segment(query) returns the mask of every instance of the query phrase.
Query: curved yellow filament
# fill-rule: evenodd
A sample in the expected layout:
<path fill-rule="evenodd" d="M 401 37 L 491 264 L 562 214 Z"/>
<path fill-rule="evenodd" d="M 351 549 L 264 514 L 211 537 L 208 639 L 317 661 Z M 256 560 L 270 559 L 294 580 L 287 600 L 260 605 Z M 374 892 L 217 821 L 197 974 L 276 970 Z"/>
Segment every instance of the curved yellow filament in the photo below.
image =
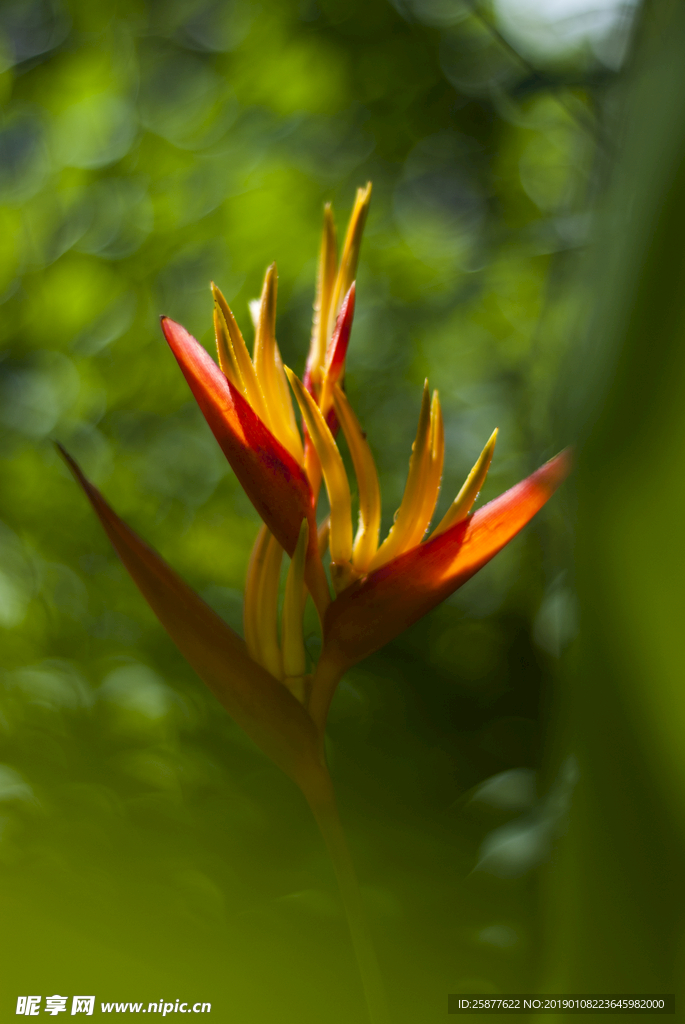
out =
<path fill-rule="evenodd" d="M 307 520 L 303 520 L 296 547 L 291 560 L 286 582 L 281 631 L 284 682 L 299 700 L 304 701 L 304 677 L 306 670 L 306 654 L 303 635 L 303 603 L 304 573 L 309 532 Z"/>
<path fill-rule="evenodd" d="M 476 500 L 486 478 L 493 455 L 498 431 L 495 429 L 472 469 L 454 501 L 439 524 L 432 533 L 431 537 L 436 536 L 452 526 L 466 518 Z"/>
<path fill-rule="evenodd" d="M 230 363 L 231 369 L 235 368 L 241 382 L 239 386 L 253 409 L 267 426 L 273 429 L 266 402 L 244 339 L 231 310 L 219 288 L 213 282 L 211 286 L 215 304 L 215 325 L 220 364 L 223 371 L 235 385 L 235 382 L 224 367 L 224 359 Z M 217 319 L 220 329 L 216 329 Z M 220 336 L 223 343 L 220 348 Z"/>
<path fill-rule="evenodd" d="M 260 302 L 254 349 L 254 367 L 266 401 L 273 431 L 279 440 L 300 464 L 303 464 L 304 456 L 302 442 L 298 431 L 288 388 L 284 375 L 282 363 L 275 336 L 277 281 L 276 263 L 267 268 Z"/>
<path fill-rule="evenodd" d="M 381 517 L 381 499 L 377 473 L 370 447 L 347 398 L 341 388 L 336 385 L 333 394 L 334 407 L 349 448 L 357 480 L 359 496 L 359 518 L 357 532 L 354 540 L 352 560 L 355 567 L 359 572 L 366 572 L 371 561 L 377 550 Z"/>
<path fill-rule="evenodd" d="M 412 546 L 419 543 L 425 531 L 427 523 L 422 517 L 425 503 L 425 486 L 429 476 L 431 460 L 431 404 L 427 380 L 424 385 L 421 408 L 416 436 L 412 449 L 407 480 L 401 504 L 395 516 L 395 520 L 386 539 L 375 554 L 369 566 L 369 571 L 373 571 Z"/>
<path fill-rule="evenodd" d="M 250 655 L 277 679 L 282 679 L 282 661 L 278 638 L 278 595 L 280 572 L 283 549 L 264 524 L 260 530 L 253 549 L 248 570 L 244 608 L 244 623 L 245 637 Z"/>
<path fill-rule="evenodd" d="M 330 504 L 330 528 L 329 545 L 333 565 L 332 572 L 334 584 L 338 590 L 337 580 L 341 587 L 350 582 L 347 573 L 352 554 L 352 527 L 350 490 L 343 462 L 336 444 L 318 406 L 297 376 L 286 366 L 286 372 L 313 444 L 319 457 Z"/>

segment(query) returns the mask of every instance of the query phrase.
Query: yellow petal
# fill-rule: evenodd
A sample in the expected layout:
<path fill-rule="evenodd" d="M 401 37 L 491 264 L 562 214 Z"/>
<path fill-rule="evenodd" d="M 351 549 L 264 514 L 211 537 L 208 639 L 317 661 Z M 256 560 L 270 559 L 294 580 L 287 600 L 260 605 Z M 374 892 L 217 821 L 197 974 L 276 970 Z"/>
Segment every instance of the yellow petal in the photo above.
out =
<path fill-rule="evenodd" d="M 407 480 L 401 505 L 396 514 L 394 523 L 386 539 L 377 551 L 370 564 L 369 571 L 373 571 L 412 546 L 419 543 L 425 531 L 427 524 L 424 518 L 425 486 L 429 475 L 431 462 L 431 405 L 427 380 L 424 388 L 416 438 L 412 447 Z"/>
<path fill-rule="evenodd" d="M 213 317 L 218 360 L 222 371 L 234 386 L 247 397 L 245 386 L 238 366 L 225 322 L 220 309 L 215 305 Z"/>
<path fill-rule="evenodd" d="M 317 278 L 317 288 L 314 309 L 313 327 L 308 367 L 312 383 L 316 386 L 321 382 L 328 340 L 327 330 L 331 303 L 335 285 L 337 265 L 337 252 L 336 233 L 331 204 L 327 203 L 324 208 L 324 220 Z"/>
<path fill-rule="evenodd" d="M 437 389 L 433 394 L 431 409 L 430 456 L 430 464 L 427 475 L 424 493 L 424 502 L 420 517 L 420 521 L 425 524 L 423 534 L 428 527 L 436 506 L 440 490 L 444 458 L 445 442 L 444 423 Z M 419 541 L 423 538 L 422 534 Z"/>
<path fill-rule="evenodd" d="M 456 498 L 437 527 L 432 533 L 431 537 L 437 536 L 448 528 L 466 518 L 476 500 L 486 478 L 494 452 L 498 431 L 495 429 L 472 469 Z"/>
<path fill-rule="evenodd" d="M 311 439 L 320 461 L 329 499 L 330 509 L 330 536 L 329 541 L 332 563 L 340 569 L 331 569 L 335 585 L 337 573 L 344 573 L 351 560 L 352 543 L 351 499 L 348 481 L 340 453 L 322 414 L 315 402 L 302 383 L 292 371 L 285 369 Z"/>
<path fill-rule="evenodd" d="M 242 390 L 253 409 L 266 425 L 273 431 L 273 428 L 263 393 L 245 342 L 231 310 L 219 288 L 212 283 L 212 291 L 215 302 L 215 325 L 218 317 L 221 330 L 217 332 L 217 344 L 221 368 L 231 379 L 222 362 L 222 354 L 230 362 L 231 368 L 235 367 L 242 382 Z M 220 334 L 224 344 L 219 348 L 219 338 Z"/>
<path fill-rule="evenodd" d="M 254 546 L 248 570 L 244 609 L 244 621 L 246 641 L 251 656 L 277 679 L 282 679 L 282 661 L 278 638 L 278 590 L 283 549 L 266 526 L 262 526 Z"/>
<path fill-rule="evenodd" d="M 340 387 L 336 385 L 333 395 L 334 407 L 349 448 L 357 480 L 359 496 L 359 522 L 353 546 L 353 564 L 359 572 L 366 572 L 373 557 L 377 550 L 381 516 L 381 504 L 380 491 L 377 473 L 370 447 L 346 396 Z"/>
<path fill-rule="evenodd" d="M 290 391 L 287 381 L 281 355 L 276 343 L 274 349 L 274 357 L 275 377 L 280 403 L 279 407 L 282 411 L 284 436 L 288 438 L 291 445 L 289 450 L 302 466 L 304 460 L 304 452 L 302 440 L 297 425 Z M 283 444 L 287 447 L 284 440 Z"/>
<path fill-rule="evenodd" d="M 333 389 L 339 379 L 343 376 L 346 356 L 354 314 L 356 295 L 356 287 L 354 281 L 344 298 L 335 327 L 327 348 L 323 374 L 323 380 L 318 398 L 318 404 L 324 416 L 328 415 L 332 402 Z"/>
<path fill-rule="evenodd" d="M 288 388 L 284 375 L 282 363 L 275 336 L 277 281 L 276 263 L 267 268 L 259 309 L 259 315 L 255 339 L 254 360 L 254 367 L 265 398 L 271 420 L 273 431 L 281 442 L 299 463 L 303 464 L 304 456 L 302 442 L 298 431 Z"/>
<path fill-rule="evenodd" d="M 284 682 L 298 698 L 302 700 L 303 692 L 302 682 L 306 671 L 306 654 L 303 633 L 303 602 L 304 572 L 309 531 L 307 521 L 303 520 L 297 545 L 290 563 L 286 584 L 282 620 L 282 650 Z"/>
<path fill-rule="evenodd" d="M 330 338 L 334 328 L 335 322 L 343 300 L 356 276 L 362 237 L 370 202 L 372 186 L 369 181 L 365 188 L 358 188 L 353 209 L 348 226 L 335 284 L 328 318 L 327 337 Z"/>

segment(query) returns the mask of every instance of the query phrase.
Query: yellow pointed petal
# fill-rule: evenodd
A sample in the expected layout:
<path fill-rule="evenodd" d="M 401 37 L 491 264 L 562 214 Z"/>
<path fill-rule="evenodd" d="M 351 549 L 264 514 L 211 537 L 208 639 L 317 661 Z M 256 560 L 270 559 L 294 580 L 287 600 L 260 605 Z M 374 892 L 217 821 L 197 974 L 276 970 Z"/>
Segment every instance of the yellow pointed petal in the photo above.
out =
<path fill-rule="evenodd" d="M 250 563 L 246 590 L 244 619 L 246 639 L 251 656 L 277 679 L 282 679 L 282 661 L 278 638 L 278 590 L 283 549 L 273 535 L 263 525 L 256 541 Z"/>
<path fill-rule="evenodd" d="M 260 614 L 258 620 L 258 642 L 261 652 L 263 665 L 275 678 L 282 678 L 282 661 L 278 638 L 278 599 L 280 572 L 283 553 L 283 549 L 274 536 L 270 535 L 269 542 L 266 551 L 259 595 Z"/>
<path fill-rule="evenodd" d="M 353 321 L 356 297 L 356 287 L 354 281 L 344 298 L 335 327 L 327 348 L 323 374 L 323 379 L 318 399 L 318 403 L 323 415 L 327 416 L 332 404 L 333 388 L 344 373 L 345 360 Z"/>
<path fill-rule="evenodd" d="M 381 504 L 380 491 L 377 473 L 371 450 L 358 421 L 342 389 L 336 385 L 333 395 L 334 407 L 349 448 L 353 463 L 357 480 L 359 495 L 359 522 L 353 546 L 353 564 L 359 572 L 366 572 L 371 561 L 377 550 L 381 516 Z"/>
<path fill-rule="evenodd" d="M 303 601 L 304 571 L 309 532 L 307 520 L 303 520 L 297 545 L 291 560 L 286 583 L 282 622 L 282 650 L 284 682 L 298 698 L 302 689 L 302 681 L 306 671 L 306 654 L 303 633 Z"/>
<path fill-rule="evenodd" d="M 424 388 L 417 432 L 410 459 L 408 476 L 401 505 L 396 514 L 394 523 L 386 539 L 377 551 L 370 564 L 369 571 L 373 571 L 420 541 L 427 525 L 422 518 L 425 496 L 425 485 L 429 474 L 431 455 L 431 404 L 427 380 Z"/>
<path fill-rule="evenodd" d="M 275 343 L 274 352 L 275 377 L 280 399 L 280 406 L 283 416 L 284 430 L 291 443 L 289 450 L 302 466 L 304 462 L 304 450 L 302 440 L 297 425 L 290 391 L 287 381 L 280 351 Z"/>
<path fill-rule="evenodd" d="M 302 442 L 297 427 L 290 397 L 283 371 L 283 367 L 275 336 L 277 281 L 276 263 L 267 268 L 259 309 L 259 314 L 255 338 L 254 365 L 257 377 L 264 395 L 269 412 L 273 431 L 281 442 L 299 463 L 303 465 L 304 457 Z"/>
<path fill-rule="evenodd" d="M 271 413 L 279 403 L 279 397 L 276 389 L 273 356 L 275 345 L 275 327 L 278 277 L 275 262 L 267 268 L 264 280 L 261 296 L 258 302 L 257 315 L 255 319 L 254 299 L 250 304 L 250 309 L 255 325 L 255 336 L 253 360 L 256 373 Z"/>
<path fill-rule="evenodd" d="M 327 337 L 331 336 L 343 299 L 356 277 L 360 248 L 371 196 L 372 185 L 369 181 L 365 188 L 358 188 L 355 202 L 348 226 L 335 284 L 328 320 Z"/>
<path fill-rule="evenodd" d="M 234 386 L 247 397 L 246 390 L 229 336 L 227 328 L 220 309 L 215 305 L 213 317 L 218 360 L 222 371 Z"/>
<path fill-rule="evenodd" d="M 466 518 L 476 500 L 486 478 L 494 452 L 498 432 L 496 428 L 492 434 L 456 498 L 441 521 L 432 533 L 431 537 L 437 536 L 448 528 Z"/>
<path fill-rule="evenodd" d="M 444 459 L 445 442 L 444 423 L 437 389 L 433 394 L 431 409 L 430 456 L 430 464 L 427 476 L 424 493 L 424 503 L 420 518 L 424 525 L 424 534 L 431 521 L 439 495 Z M 423 533 L 419 540 L 423 538 Z"/>
<path fill-rule="evenodd" d="M 328 494 L 330 507 L 330 535 L 329 542 L 332 562 L 343 570 L 350 563 L 352 552 L 352 536 L 351 499 L 348 481 L 340 453 L 322 414 L 315 402 L 302 383 L 292 371 L 286 368 L 286 372 L 302 414 L 306 426 L 319 458 Z M 335 583 L 335 573 L 332 568 Z"/>
<path fill-rule="evenodd" d="M 315 386 L 319 385 L 322 378 L 328 340 L 327 330 L 330 310 L 336 278 L 337 266 L 337 247 L 336 232 L 331 203 L 327 203 L 324 208 L 324 220 L 318 268 L 316 297 L 314 307 L 313 327 L 308 366 L 310 377 Z"/>
<path fill-rule="evenodd" d="M 217 331 L 217 343 L 221 368 L 226 373 L 222 360 L 223 352 L 233 368 L 235 366 L 242 382 L 241 388 L 251 406 L 263 422 L 273 430 L 265 399 L 244 339 L 231 310 L 219 288 L 212 283 L 212 291 L 215 303 L 215 330 L 217 317 L 222 331 Z M 225 345 L 219 348 L 219 332 Z"/>

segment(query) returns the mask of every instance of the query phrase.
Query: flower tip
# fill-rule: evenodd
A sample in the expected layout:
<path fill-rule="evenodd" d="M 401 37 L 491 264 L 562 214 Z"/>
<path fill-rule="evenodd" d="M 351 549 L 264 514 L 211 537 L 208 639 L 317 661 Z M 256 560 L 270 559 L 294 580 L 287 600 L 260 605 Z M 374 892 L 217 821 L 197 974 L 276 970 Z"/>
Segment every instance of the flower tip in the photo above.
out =
<path fill-rule="evenodd" d="M 75 461 L 60 442 L 55 440 L 53 443 L 59 454 L 73 472 L 78 472 L 78 467 Z"/>
<path fill-rule="evenodd" d="M 166 315 L 161 315 L 160 320 L 161 327 L 167 342 L 175 353 L 174 343 L 178 336 L 188 334 L 182 326 Z"/>
<path fill-rule="evenodd" d="M 86 478 L 78 464 L 60 442 L 54 441 L 55 446 L 59 454 L 71 472 L 74 478 L 82 487 L 89 497 L 92 491 L 92 486 Z"/>
<path fill-rule="evenodd" d="M 160 315 L 160 322 L 162 329 L 167 341 L 171 342 L 174 333 L 178 330 L 182 331 L 186 333 L 182 325 L 175 321 L 170 317 L 166 315 Z"/>
<path fill-rule="evenodd" d="M 544 472 L 546 478 L 556 487 L 567 478 L 574 467 L 574 448 L 568 447 L 546 462 L 541 468 L 539 472 Z"/>

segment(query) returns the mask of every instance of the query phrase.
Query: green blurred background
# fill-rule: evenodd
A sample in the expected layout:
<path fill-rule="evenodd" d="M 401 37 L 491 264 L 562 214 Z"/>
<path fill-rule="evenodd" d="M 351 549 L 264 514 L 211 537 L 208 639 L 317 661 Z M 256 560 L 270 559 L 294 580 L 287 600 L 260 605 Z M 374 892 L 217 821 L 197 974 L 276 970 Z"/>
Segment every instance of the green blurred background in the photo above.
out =
<path fill-rule="evenodd" d="M 1 1020 L 13 1018 L 18 994 L 95 994 L 98 1001 L 202 1000 L 219 1021 L 352 1024 L 365 1021 L 360 985 L 326 852 L 300 794 L 240 733 L 182 660 L 132 585 L 50 442 L 60 439 L 122 515 L 239 630 L 244 574 L 258 520 L 209 433 L 161 336 L 157 316 L 167 313 L 212 347 L 210 279 L 219 283 L 249 337 L 248 307 L 271 260 L 280 268 L 278 336 L 285 362 L 301 371 L 308 345 L 322 205 L 332 199 L 342 233 L 357 185 L 373 181 L 346 384 L 380 467 L 386 529 L 401 498 L 425 375 L 439 389 L 446 419 L 447 455 L 440 509 L 446 508 L 495 425 L 501 436 L 483 498 L 494 497 L 572 440 L 580 440 L 580 474 L 509 548 L 449 601 L 344 679 L 331 711 L 329 756 L 396 1024 L 443 1020 L 447 992 L 672 990 L 681 951 L 682 741 L 678 636 L 679 562 L 665 545 L 670 577 L 651 581 L 673 622 L 669 635 L 650 597 L 655 636 L 627 660 L 624 638 L 650 628 L 642 608 L 653 558 L 625 577 L 657 484 L 646 482 L 652 452 L 682 413 L 642 438 L 645 381 L 653 401 L 676 376 L 682 285 L 676 171 L 684 120 L 678 4 L 535 0 L 185 0 L 113 2 L 0 2 L 0 439 L 0 702 Z M 646 271 L 639 261 L 660 215 L 672 232 Z M 665 691 L 646 713 L 640 700 L 658 693 L 651 642 L 661 653 Z M 662 355 L 663 378 L 650 374 L 646 336 Z M 576 585 L 589 641 L 577 644 Z M 627 339 L 626 298 L 641 304 Z M 613 521 L 616 500 L 626 510 L 622 534 Z M 606 449 L 619 453 L 606 477 Z"/>

